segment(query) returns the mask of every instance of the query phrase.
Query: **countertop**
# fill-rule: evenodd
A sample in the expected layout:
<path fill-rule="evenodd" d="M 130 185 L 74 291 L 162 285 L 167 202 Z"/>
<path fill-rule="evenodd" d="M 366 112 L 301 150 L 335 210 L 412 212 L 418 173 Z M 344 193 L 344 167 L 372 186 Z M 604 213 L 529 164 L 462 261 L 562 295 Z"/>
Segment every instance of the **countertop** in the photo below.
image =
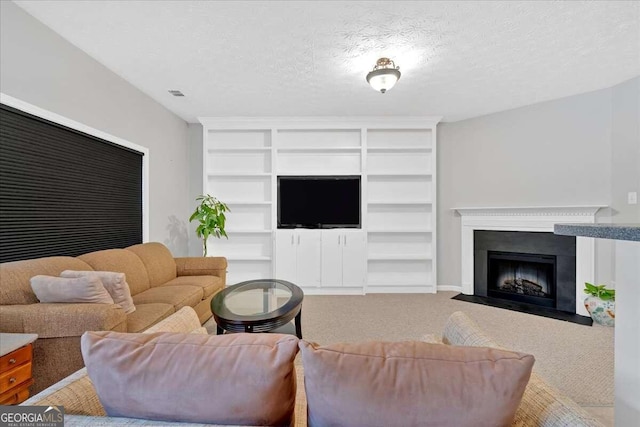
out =
<path fill-rule="evenodd" d="M 640 223 L 632 224 L 588 224 L 554 224 L 554 234 L 562 235 L 588 237 L 608 239 L 621 240 L 636 241 L 640 242 Z"/>
<path fill-rule="evenodd" d="M 17 349 L 35 341 L 39 336 L 36 334 L 10 333 L 0 333 L 0 356 L 3 356 Z"/>

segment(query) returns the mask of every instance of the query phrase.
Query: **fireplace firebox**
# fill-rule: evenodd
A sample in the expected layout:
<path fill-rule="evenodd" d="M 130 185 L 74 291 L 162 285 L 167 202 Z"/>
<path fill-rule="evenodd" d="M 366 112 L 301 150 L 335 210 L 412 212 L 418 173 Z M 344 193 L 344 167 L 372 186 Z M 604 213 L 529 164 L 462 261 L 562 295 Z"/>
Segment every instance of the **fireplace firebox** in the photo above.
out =
<path fill-rule="evenodd" d="M 548 255 L 493 251 L 488 251 L 488 266 L 487 293 L 489 297 L 497 298 L 532 304 L 540 306 L 555 308 L 556 304 L 556 256 Z"/>

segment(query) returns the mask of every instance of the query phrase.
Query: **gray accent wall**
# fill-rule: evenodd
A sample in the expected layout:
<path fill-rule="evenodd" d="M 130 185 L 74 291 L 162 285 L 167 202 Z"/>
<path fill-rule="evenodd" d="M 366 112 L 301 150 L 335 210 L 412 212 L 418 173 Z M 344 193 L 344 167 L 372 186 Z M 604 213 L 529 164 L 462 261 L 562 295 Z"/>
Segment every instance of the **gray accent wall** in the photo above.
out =
<path fill-rule="evenodd" d="M 598 222 L 640 222 L 638 205 L 626 205 L 627 191 L 640 191 L 640 148 L 638 124 L 640 95 L 638 77 L 613 87 L 457 122 L 441 123 L 438 128 L 438 286 L 457 286 L 461 285 L 460 254 L 460 216 L 451 209 L 457 207 L 588 205 L 611 205 L 599 213 Z M 599 239 L 596 243 L 596 281 L 609 284 L 614 280 L 612 242 Z"/>
<path fill-rule="evenodd" d="M 613 208 L 612 217 L 612 223 L 640 223 L 640 203 L 633 205 L 627 204 L 627 193 L 635 190 L 640 198 L 640 76 L 612 87 L 612 132 L 611 137 L 612 155 L 611 199 Z"/>
<path fill-rule="evenodd" d="M 188 245 L 187 222 L 190 208 L 188 198 L 189 169 L 187 153 L 187 123 L 34 18 L 12 2 L 2 1 L 0 5 L 0 50 L 2 57 L 0 64 L 0 90 L 5 94 L 145 147 L 149 149 L 150 195 L 149 199 L 150 225 L 150 240 L 164 242 L 177 255 L 187 255 Z"/>

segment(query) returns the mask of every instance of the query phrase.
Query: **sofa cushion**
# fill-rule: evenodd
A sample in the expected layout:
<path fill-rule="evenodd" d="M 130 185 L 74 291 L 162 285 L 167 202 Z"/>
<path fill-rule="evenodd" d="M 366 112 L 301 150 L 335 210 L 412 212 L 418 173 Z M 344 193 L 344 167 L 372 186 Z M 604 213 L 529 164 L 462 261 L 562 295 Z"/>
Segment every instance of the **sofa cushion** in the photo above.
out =
<path fill-rule="evenodd" d="M 271 334 L 230 334 L 221 336 L 177 333 L 127 334 L 108 332 L 86 332 L 81 339 L 82 352 L 89 376 L 106 411 L 110 416 L 140 418 L 152 420 L 183 422 L 197 422 L 228 425 L 247 425 L 288 426 L 293 424 L 296 389 L 294 359 L 297 352 L 297 338 L 289 335 Z"/>
<path fill-rule="evenodd" d="M 90 253 L 79 256 L 78 258 L 90 265 L 95 271 L 107 271 L 124 273 L 130 288 L 132 296 L 150 288 L 148 275 L 144 265 L 140 258 L 133 252 L 123 249 L 109 249 Z"/>
<path fill-rule="evenodd" d="M 176 278 L 176 263 L 171 253 L 167 247 L 160 243 L 154 242 L 131 246 L 125 249 L 135 253 L 141 259 L 145 266 L 149 279 L 150 286 L 156 286 Z"/>
<path fill-rule="evenodd" d="M 178 276 L 197 275 L 195 276 L 210 275 L 214 275 L 225 278 L 226 274 L 226 270 L 228 266 L 227 258 L 223 257 L 179 257 L 175 259 Z"/>
<path fill-rule="evenodd" d="M 136 311 L 128 315 L 127 316 L 127 331 L 130 332 L 135 333 L 143 331 L 155 324 L 168 317 L 175 312 L 174 306 L 172 304 L 160 303 L 150 303 L 146 304 L 136 304 Z"/>
<path fill-rule="evenodd" d="M 2 263 L 0 265 L 0 305 L 33 304 L 38 302 L 30 284 L 31 277 L 38 275 L 58 276 L 64 270 L 70 269 L 79 270 L 92 270 L 91 266 L 79 259 L 71 257 L 48 257 L 35 259 Z"/>
<path fill-rule="evenodd" d="M 105 288 L 102 282 L 98 276 L 87 276 L 75 278 L 70 278 L 38 275 L 31 278 L 31 286 L 38 299 L 41 303 L 87 303 L 114 304 L 114 300 Z"/>
<path fill-rule="evenodd" d="M 208 333 L 204 327 L 202 327 L 197 314 L 192 307 L 184 307 L 177 311 L 167 318 L 160 321 L 144 331 L 144 333 L 170 332 L 179 333 Z"/>
<path fill-rule="evenodd" d="M 374 342 L 355 344 L 335 344 L 324 347 L 302 341 L 300 345 L 305 372 L 305 386 L 308 405 L 308 426 L 345 425 L 353 426 L 398 425 L 398 414 L 402 414 L 402 426 L 505 426 L 511 424 L 530 376 L 534 361 L 531 355 L 487 348 L 467 348 L 417 342 Z"/>
<path fill-rule="evenodd" d="M 203 299 L 208 297 L 225 287 L 222 278 L 215 276 L 180 276 L 160 286 L 188 285 L 200 287 L 203 289 L 204 295 Z"/>
<path fill-rule="evenodd" d="M 154 287 L 134 296 L 133 299 L 135 304 L 159 303 L 164 303 L 173 305 L 176 311 L 185 306 L 189 306 L 193 307 L 199 303 L 203 298 L 203 292 L 202 288 L 194 286 L 186 286 L 170 286 Z"/>
<path fill-rule="evenodd" d="M 119 305 L 127 315 L 136 310 L 132 299 L 131 292 L 124 273 L 116 272 L 94 271 L 82 271 L 66 270 L 61 273 L 61 277 L 74 278 L 92 276 L 99 278 L 107 291 L 113 299 L 115 304 Z"/>

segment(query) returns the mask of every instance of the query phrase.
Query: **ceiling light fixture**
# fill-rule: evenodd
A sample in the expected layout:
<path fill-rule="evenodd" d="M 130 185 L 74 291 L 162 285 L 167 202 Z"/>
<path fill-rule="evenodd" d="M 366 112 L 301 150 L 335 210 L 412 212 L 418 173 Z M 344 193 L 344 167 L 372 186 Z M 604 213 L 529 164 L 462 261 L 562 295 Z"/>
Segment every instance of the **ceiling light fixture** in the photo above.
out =
<path fill-rule="evenodd" d="M 394 61 L 388 58 L 379 58 L 377 61 L 372 71 L 369 72 L 366 77 L 367 82 L 371 85 L 374 90 L 384 93 L 389 89 L 390 89 L 394 86 L 401 76 L 399 69 L 395 64 Z"/>

